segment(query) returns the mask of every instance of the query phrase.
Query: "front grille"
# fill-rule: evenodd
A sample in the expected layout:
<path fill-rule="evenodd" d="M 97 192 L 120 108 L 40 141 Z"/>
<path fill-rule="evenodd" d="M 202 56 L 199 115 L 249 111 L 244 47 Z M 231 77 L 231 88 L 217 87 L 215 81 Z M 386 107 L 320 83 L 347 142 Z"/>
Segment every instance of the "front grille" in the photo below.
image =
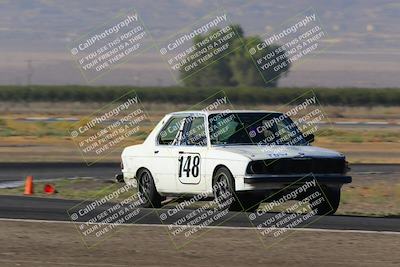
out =
<path fill-rule="evenodd" d="M 338 173 L 345 173 L 345 158 L 293 158 L 289 159 L 283 158 L 285 159 L 274 159 L 254 161 L 250 162 L 247 168 L 247 173 L 250 174 L 302 174 L 315 173 L 319 174 Z"/>

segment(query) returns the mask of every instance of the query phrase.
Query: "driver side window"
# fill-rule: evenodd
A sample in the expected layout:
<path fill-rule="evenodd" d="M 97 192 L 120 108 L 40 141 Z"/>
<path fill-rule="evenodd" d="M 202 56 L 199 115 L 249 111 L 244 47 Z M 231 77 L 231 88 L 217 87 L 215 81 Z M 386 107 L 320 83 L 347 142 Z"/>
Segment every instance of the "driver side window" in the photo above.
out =
<path fill-rule="evenodd" d="M 185 120 L 185 118 L 181 116 L 179 117 L 172 117 L 166 124 L 162 129 L 159 134 L 157 140 L 158 138 L 158 144 L 163 145 L 173 145 Z"/>
<path fill-rule="evenodd" d="M 190 117 L 192 118 L 188 118 L 188 126 L 186 129 L 182 143 L 182 144 L 192 146 L 206 146 L 207 144 L 207 139 L 205 129 L 205 121 L 204 117 Z"/>

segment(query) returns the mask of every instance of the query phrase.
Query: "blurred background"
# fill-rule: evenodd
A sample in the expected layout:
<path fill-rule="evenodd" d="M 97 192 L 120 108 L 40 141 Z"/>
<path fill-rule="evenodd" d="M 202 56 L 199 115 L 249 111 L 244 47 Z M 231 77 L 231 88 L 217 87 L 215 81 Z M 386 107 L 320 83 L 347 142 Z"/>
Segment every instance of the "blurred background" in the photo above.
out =
<path fill-rule="evenodd" d="M 363 213 L 368 210 L 383 214 L 399 212 L 400 188 L 399 180 L 400 146 L 400 45 L 400 32 L 399 23 L 400 5 L 398 1 L 361 0 L 315 1 L 298 0 L 264 1 L 253 0 L 247 1 L 224 0 L 218 1 L 196 0 L 149 1 L 141 0 L 130 1 L 120 0 L 110 1 L 0 0 L 0 160 L 3 169 L 12 164 L 67 163 L 86 163 L 68 132 L 78 123 L 89 118 L 114 100 L 122 101 L 121 97 L 135 91 L 150 119 L 124 145 L 140 143 L 165 113 L 188 109 L 222 90 L 235 109 L 260 109 L 284 111 L 291 107 L 286 104 L 312 89 L 324 111 L 326 124 L 321 125 L 324 134 L 317 132 L 315 145 L 342 151 L 358 171 L 354 174 L 356 187 L 345 189 L 350 192 L 344 200 L 351 204 L 341 212 Z M 217 10 L 222 10 L 229 18 L 229 25 L 235 25 L 237 33 L 244 42 L 237 50 L 215 63 L 206 66 L 189 79 L 179 80 L 160 54 L 160 46 L 178 34 L 193 30 L 196 24 Z M 85 80 L 70 51 L 78 39 L 105 25 L 118 14 L 133 11 L 137 12 L 148 36 L 145 49 L 92 81 Z M 308 9 L 318 16 L 318 23 L 326 33 L 320 42 L 324 49 L 317 49 L 289 66 L 272 84 L 263 82 L 245 47 L 283 29 Z M 100 162 L 118 164 L 123 146 L 100 158 Z M 3 179 L 15 179 L 15 172 L 3 172 Z M 382 212 L 381 207 L 390 198 L 392 205 Z M 364 206 L 357 199 L 370 199 L 367 204 L 376 207 Z M 22 178 L 30 171 L 22 171 L 18 175 Z M 58 173 L 56 177 L 67 177 L 68 173 Z"/>
<path fill-rule="evenodd" d="M 0 83 L 7 85 L 46 84 L 54 85 L 77 84 L 86 84 L 75 65 L 71 63 L 71 56 L 67 48 L 74 40 L 105 23 L 119 12 L 136 9 L 154 40 L 160 42 L 220 7 L 224 8 L 233 22 L 242 26 L 245 36 L 262 35 L 278 30 L 284 22 L 309 8 L 313 8 L 319 17 L 327 33 L 325 41 L 331 44 L 326 51 L 318 51 L 305 62 L 291 68 L 289 74 L 279 82 L 279 86 L 300 87 L 306 86 L 333 87 L 366 87 L 370 88 L 397 87 L 400 61 L 400 30 L 397 26 L 399 21 L 400 5 L 397 1 L 359 0 L 317 1 L 304 0 L 262 1 L 253 0 L 247 1 L 224 0 L 220 1 L 190 0 L 155 1 L 150 4 L 144 0 L 129 1 L 119 0 L 111 2 L 104 0 L 93 1 L 21 0 L 17 1 L 4 0 L 0 2 L 0 37 L 2 41 L 0 49 Z M 95 84 L 102 85 L 164 86 L 171 86 L 175 83 L 157 50 L 152 48 L 112 72 L 96 80 Z"/>

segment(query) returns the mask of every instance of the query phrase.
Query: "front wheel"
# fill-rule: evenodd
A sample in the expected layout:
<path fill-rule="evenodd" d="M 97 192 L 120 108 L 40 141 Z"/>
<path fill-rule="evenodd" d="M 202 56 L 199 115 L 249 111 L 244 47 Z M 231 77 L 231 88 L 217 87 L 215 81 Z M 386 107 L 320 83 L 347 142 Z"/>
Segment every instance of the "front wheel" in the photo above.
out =
<path fill-rule="evenodd" d="M 258 208 L 260 199 L 250 194 L 237 194 L 235 191 L 235 186 L 234 179 L 230 171 L 225 167 L 220 167 L 216 172 L 213 178 L 213 192 L 215 200 L 219 207 L 219 208 L 224 209 L 228 208 L 229 211 L 253 211 Z"/>
<path fill-rule="evenodd" d="M 220 167 L 216 172 L 213 178 L 213 193 L 215 201 L 219 208 L 227 208 L 230 210 L 237 205 L 237 200 L 235 197 L 234 187 L 235 189 L 234 180 L 232 175 L 228 169 L 224 167 Z"/>
<path fill-rule="evenodd" d="M 157 191 L 155 185 L 154 180 L 149 170 L 145 169 L 144 169 L 139 172 L 138 177 L 138 189 L 139 197 L 141 201 L 142 202 L 141 207 L 146 208 L 160 208 L 161 206 L 161 197 Z"/>
<path fill-rule="evenodd" d="M 323 187 L 322 190 L 323 195 L 324 193 L 323 200 L 325 200 L 316 205 L 316 214 L 321 215 L 330 215 L 334 214 L 337 210 L 339 206 L 340 200 L 340 187 Z"/>

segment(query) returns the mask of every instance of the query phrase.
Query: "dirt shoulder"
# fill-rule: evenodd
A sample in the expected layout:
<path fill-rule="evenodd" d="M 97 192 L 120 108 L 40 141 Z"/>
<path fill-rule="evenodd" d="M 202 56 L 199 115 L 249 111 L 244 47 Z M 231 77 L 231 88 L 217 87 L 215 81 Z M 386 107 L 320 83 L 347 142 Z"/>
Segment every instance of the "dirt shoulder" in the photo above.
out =
<path fill-rule="evenodd" d="M 278 266 L 294 265 L 299 266 L 397 266 L 400 262 L 400 254 L 395 253 L 400 245 L 399 235 L 371 233 L 317 232 L 303 231 L 298 231 L 285 240 L 268 249 L 263 246 L 254 230 L 213 229 L 180 250 L 176 250 L 163 227 L 145 226 L 125 226 L 113 236 L 94 247 L 89 249 L 84 246 L 73 224 L 65 223 L 48 223 L 0 221 L 0 266 L 7 266 L 245 266 L 249 265 Z"/>

